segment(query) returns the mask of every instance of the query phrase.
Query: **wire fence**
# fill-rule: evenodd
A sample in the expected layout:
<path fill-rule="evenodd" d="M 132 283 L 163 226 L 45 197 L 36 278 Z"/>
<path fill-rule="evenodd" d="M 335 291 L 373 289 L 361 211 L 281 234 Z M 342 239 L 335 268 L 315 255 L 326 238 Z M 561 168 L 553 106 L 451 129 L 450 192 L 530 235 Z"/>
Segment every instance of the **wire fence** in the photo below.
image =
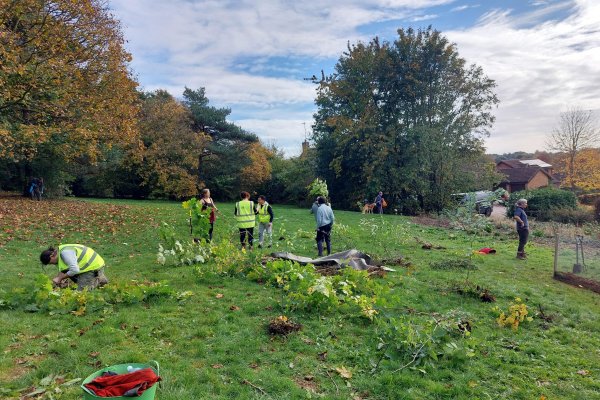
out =
<path fill-rule="evenodd" d="M 600 294 L 600 234 L 595 231 L 586 232 L 557 225 L 553 227 L 554 232 L 554 277 L 566 283 L 592 290 Z"/>

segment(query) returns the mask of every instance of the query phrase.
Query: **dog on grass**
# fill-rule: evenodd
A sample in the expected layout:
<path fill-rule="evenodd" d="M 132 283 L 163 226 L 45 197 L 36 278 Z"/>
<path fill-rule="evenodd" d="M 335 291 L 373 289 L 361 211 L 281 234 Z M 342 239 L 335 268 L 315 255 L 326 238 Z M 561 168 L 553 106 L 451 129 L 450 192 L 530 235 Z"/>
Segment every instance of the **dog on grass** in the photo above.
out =
<path fill-rule="evenodd" d="M 362 213 L 365 214 L 373 213 L 373 211 L 376 206 L 375 202 L 370 204 L 365 204 L 363 207 Z"/>

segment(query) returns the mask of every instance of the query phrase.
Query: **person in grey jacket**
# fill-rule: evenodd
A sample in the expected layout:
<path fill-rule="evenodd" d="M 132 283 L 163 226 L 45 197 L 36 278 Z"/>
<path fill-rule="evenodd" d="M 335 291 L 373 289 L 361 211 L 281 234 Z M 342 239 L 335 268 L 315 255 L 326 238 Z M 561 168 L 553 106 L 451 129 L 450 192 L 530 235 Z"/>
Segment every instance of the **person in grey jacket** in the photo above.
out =
<path fill-rule="evenodd" d="M 323 242 L 325 242 L 328 256 L 331 252 L 331 231 L 335 218 L 332 209 L 326 202 L 325 198 L 320 195 L 317 199 L 317 206 L 315 210 L 316 226 L 317 228 L 316 239 L 318 251 L 318 256 L 323 256 Z"/>

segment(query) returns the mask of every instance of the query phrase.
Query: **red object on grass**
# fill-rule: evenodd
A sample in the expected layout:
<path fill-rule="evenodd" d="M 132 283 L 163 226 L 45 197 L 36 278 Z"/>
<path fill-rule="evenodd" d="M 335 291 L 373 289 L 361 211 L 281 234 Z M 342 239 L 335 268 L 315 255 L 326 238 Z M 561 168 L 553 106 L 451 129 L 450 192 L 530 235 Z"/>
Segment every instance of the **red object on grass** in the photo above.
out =
<path fill-rule="evenodd" d="M 98 377 L 89 383 L 84 385 L 88 389 L 92 391 L 97 397 L 115 397 L 122 396 L 127 392 L 137 388 L 137 396 L 141 395 L 145 390 L 151 387 L 157 382 L 162 379 L 156 374 L 152 368 L 147 368 L 125 374 Z"/>
<path fill-rule="evenodd" d="M 495 254 L 496 252 L 496 250 L 491 248 L 483 248 L 479 250 L 479 253 L 486 254 Z"/>

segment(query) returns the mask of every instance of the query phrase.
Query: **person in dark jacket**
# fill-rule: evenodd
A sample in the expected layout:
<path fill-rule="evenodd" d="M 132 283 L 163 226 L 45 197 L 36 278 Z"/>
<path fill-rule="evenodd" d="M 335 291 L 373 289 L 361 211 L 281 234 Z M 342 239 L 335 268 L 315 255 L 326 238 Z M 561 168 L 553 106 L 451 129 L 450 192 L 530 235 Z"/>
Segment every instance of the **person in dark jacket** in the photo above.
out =
<path fill-rule="evenodd" d="M 516 203 L 516 205 L 513 219 L 516 221 L 516 229 L 518 234 L 519 240 L 519 244 L 517 254 L 517 259 L 526 259 L 527 255 L 524 249 L 528 241 L 529 229 L 527 214 L 524 212 L 527 207 L 527 199 L 519 199 Z"/>

